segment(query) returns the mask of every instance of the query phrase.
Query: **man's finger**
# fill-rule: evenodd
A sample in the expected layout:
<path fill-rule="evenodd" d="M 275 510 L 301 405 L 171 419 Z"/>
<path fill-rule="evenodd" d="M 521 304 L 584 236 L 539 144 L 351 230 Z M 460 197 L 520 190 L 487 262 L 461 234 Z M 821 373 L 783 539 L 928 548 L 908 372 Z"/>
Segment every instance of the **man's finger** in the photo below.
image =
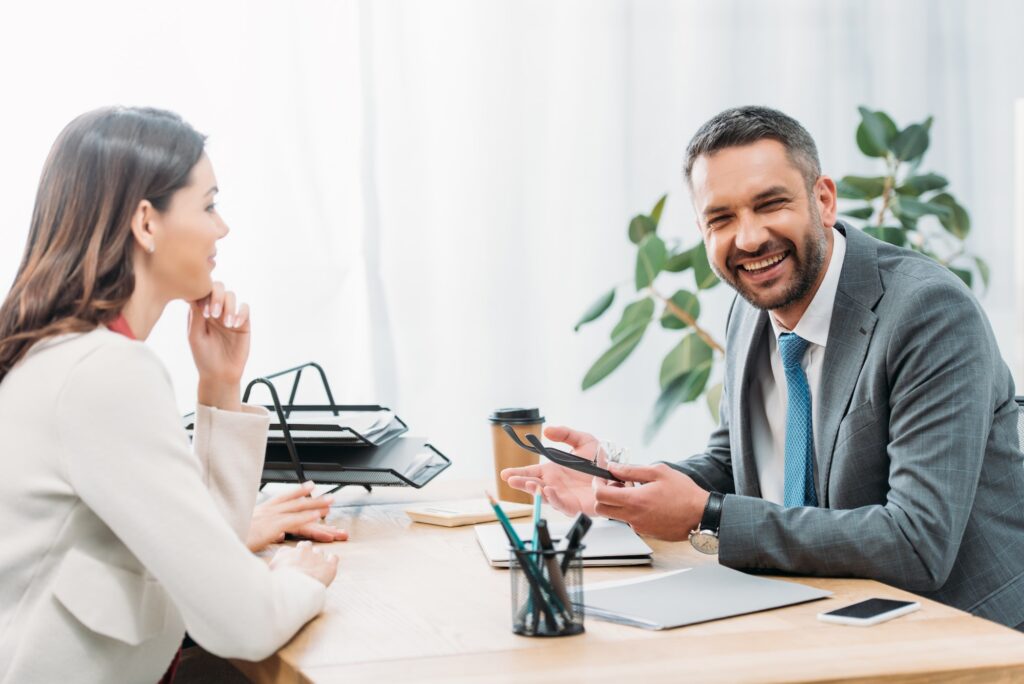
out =
<path fill-rule="evenodd" d="M 543 486 L 543 480 L 532 477 L 524 477 L 516 476 L 508 479 L 507 483 L 511 488 L 530 493 L 534 493 L 532 487 L 537 486 Z"/>
<path fill-rule="evenodd" d="M 533 478 L 540 479 L 543 475 L 540 464 L 522 467 L 506 468 L 501 471 L 500 476 L 502 480 L 509 482 L 510 478 L 517 477 Z"/>
<path fill-rule="evenodd" d="M 616 477 L 626 482 L 633 482 L 646 483 L 661 479 L 664 472 L 662 465 L 629 465 L 612 462 L 607 464 L 607 469 L 611 471 Z"/>
<path fill-rule="evenodd" d="M 578 448 L 587 443 L 594 441 L 594 437 L 590 434 L 574 430 L 565 426 L 550 426 L 544 430 L 544 436 L 550 440 L 564 443 L 569 445 L 574 448 Z"/>
<path fill-rule="evenodd" d="M 639 490 L 635 490 L 631 488 L 614 487 L 606 485 L 600 485 L 594 488 L 594 493 L 595 501 L 604 505 L 618 508 L 623 507 L 630 507 L 634 505 L 635 501 L 634 497 Z"/>

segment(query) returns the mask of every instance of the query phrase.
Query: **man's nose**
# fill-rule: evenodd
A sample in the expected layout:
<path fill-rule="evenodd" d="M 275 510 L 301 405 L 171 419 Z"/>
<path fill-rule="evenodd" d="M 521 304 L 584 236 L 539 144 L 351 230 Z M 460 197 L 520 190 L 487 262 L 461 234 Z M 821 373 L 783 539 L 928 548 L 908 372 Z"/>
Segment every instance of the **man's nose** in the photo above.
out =
<path fill-rule="evenodd" d="M 734 243 L 736 249 L 749 253 L 756 253 L 769 239 L 769 232 L 761 219 L 755 215 L 739 216 Z"/>

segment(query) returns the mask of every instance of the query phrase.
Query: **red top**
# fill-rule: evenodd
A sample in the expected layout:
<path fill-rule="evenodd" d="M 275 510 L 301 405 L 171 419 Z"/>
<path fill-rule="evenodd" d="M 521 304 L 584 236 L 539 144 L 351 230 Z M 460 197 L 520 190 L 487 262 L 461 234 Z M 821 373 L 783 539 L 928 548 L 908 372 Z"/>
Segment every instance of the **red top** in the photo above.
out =
<path fill-rule="evenodd" d="M 125 336 L 133 340 L 137 340 L 128 323 L 123 314 L 119 314 L 117 318 L 110 322 L 107 326 L 111 331 Z"/>

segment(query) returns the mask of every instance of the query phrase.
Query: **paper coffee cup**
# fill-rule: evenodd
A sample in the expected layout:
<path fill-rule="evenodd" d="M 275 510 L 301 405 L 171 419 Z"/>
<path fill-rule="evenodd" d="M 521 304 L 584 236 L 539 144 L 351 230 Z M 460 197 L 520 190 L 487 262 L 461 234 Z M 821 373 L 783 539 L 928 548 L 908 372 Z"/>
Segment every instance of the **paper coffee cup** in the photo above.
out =
<path fill-rule="evenodd" d="M 544 419 L 537 408 L 502 408 L 494 411 L 489 417 L 492 427 L 494 452 L 495 481 L 499 500 L 526 503 L 532 502 L 532 496 L 525 492 L 511 488 L 500 477 L 501 471 L 506 468 L 527 466 L 539 463 L 539 456 L 519 447 L 504 431 L 503 425 L 510 425 L 523 442 L 528 443 L 524 435 L 531 433 L 541 438 Z"/>

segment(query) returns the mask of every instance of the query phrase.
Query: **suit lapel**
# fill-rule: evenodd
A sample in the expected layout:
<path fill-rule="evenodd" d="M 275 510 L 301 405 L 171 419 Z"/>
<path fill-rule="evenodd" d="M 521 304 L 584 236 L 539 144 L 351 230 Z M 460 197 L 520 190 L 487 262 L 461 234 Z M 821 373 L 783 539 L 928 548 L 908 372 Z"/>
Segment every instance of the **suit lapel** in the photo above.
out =
<path fill-rule="evenodd" d="M 740 370 L 739 382 L 733 385 L 740 390 L 735 392 L 732 401 L 732 414 L 736 429 L 736 442 L 733 446 L 733 453 L 740 455 L 738 461 L 734 458 L 733 466 L 738 494 L 760 497 L 761 493 L 755 459 L 752 446 L 750 412 L 751 403 L 749 394 L 757 363 L 761 357 L 767 326 L 767 312 L 753 309 L 744 303 L 745 314 L 736 339 L 738 354 L 736 358 L 736 365 Z"/>
<path fill-rule="evenodd" d="M 833 309 L 819 387 L 818 418 L 819 423 L 815 438 L 816 482 L 819 506 L 828 506 L 828 483 L 839 426 L 848 409 L 857 380 L 861 372 L 877 319 L 873 309 L 883 292 L 877 264 L 877 249 L 873 240 L 856 229 L 848 230 L 841 224 L 836 225 L 847 237 L 847 248 Z"/>

